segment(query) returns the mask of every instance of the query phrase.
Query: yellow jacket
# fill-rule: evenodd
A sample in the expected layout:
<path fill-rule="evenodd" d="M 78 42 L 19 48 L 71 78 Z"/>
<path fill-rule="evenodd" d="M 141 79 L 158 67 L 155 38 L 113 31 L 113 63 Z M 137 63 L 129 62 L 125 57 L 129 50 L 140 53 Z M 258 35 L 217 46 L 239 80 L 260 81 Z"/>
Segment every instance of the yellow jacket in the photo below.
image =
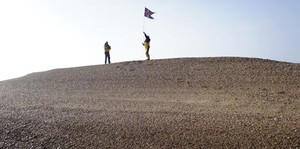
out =
<path fill-rule="evenodd" d="M 104 45 L 104 50 L 105 52 L 109 52 L 111 49 L 111 47 L 107 44 Z"/>
<path fill-rule="evenodd" d="M 146 50 L 148 50 L 146 49 L 150 46 L 150 42 L 144 42 L 143 44 Z"/>

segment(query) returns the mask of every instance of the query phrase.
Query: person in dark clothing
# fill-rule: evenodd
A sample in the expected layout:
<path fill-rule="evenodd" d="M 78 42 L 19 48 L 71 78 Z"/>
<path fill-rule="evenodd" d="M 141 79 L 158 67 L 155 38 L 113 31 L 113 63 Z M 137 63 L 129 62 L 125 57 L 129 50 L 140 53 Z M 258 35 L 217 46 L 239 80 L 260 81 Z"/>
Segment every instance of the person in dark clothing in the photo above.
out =
<path fill-rule="evenodd" d="M 105 58 L 105 64 L 107 64 L 107 59 L 109 64 L 111 63 L 110 60 L 110 53 L 109 53 L 111 49 L 110 44 L 109 46 L 108 42 L 105 42 L 104 46 Z"/>
<path fill-rule="evenodd" d="M 149 36 L 144 32 L 143 32 L 145 36 L 146 39 L 145 40 L 143 44 L 143 45 L 145 48 L 147 60 L 150 60 L 149 50 L 150 48 L 150 40 L 151 40 Z"/>

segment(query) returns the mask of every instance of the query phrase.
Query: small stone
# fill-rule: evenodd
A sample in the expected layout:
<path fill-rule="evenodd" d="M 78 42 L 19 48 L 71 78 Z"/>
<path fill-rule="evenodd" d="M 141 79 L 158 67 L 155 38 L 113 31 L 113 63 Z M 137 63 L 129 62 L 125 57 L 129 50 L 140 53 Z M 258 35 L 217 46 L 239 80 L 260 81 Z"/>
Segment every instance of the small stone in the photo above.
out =
<path fill-rule="evenodd" d="M 4 142 L 0 142 L 0 148 L 3 148 L 4 146 Z"/>

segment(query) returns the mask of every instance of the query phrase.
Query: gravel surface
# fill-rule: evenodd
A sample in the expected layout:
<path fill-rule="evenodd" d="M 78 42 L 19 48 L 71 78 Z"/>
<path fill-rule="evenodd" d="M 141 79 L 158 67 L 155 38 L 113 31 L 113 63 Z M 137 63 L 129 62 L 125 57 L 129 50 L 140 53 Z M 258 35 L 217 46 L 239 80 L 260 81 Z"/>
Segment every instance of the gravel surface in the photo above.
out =
<path fill-rule="evenodd" d="M 104 65 L 51 70 L 46 72 L 35 73 L 19 78 L 0 82 L 0 148 L 139 148 L 155 149 L 160 148 L 300 148 L 300 64 L 296 64 L 251 58 L 219 57 L 221 58 L 192 58 L 126 62 Z"/>

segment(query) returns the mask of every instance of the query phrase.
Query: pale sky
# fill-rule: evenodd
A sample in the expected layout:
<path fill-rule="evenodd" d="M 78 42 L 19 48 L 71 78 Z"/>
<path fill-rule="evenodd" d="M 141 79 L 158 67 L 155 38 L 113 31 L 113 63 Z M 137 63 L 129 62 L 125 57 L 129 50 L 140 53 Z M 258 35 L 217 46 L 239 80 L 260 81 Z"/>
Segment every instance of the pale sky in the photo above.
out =
<path fill-rule="evenodd" d="M 264 58 L 273 60 L 300 63 L 300 0 L 295 0 L 0 0 L 0 80 L 8 79 L 22 76 L 34 72 L 44 71 L 53 69 L 104 64 L 104 54 L 103 45 L 107 40 L 111 46 L 111 62 L 119 62 L 137 60 L 146 60 L 142 44 L 144 40 L 143 31 L 143 25 L 146 33 L 150 35 L 151 41 L 150 56 L 155 59 L 186 57 L 211 57 L 230 56 Z M 153 21 L 144 17 L 144 10 L 145 6 L 156 13 Z"/>

